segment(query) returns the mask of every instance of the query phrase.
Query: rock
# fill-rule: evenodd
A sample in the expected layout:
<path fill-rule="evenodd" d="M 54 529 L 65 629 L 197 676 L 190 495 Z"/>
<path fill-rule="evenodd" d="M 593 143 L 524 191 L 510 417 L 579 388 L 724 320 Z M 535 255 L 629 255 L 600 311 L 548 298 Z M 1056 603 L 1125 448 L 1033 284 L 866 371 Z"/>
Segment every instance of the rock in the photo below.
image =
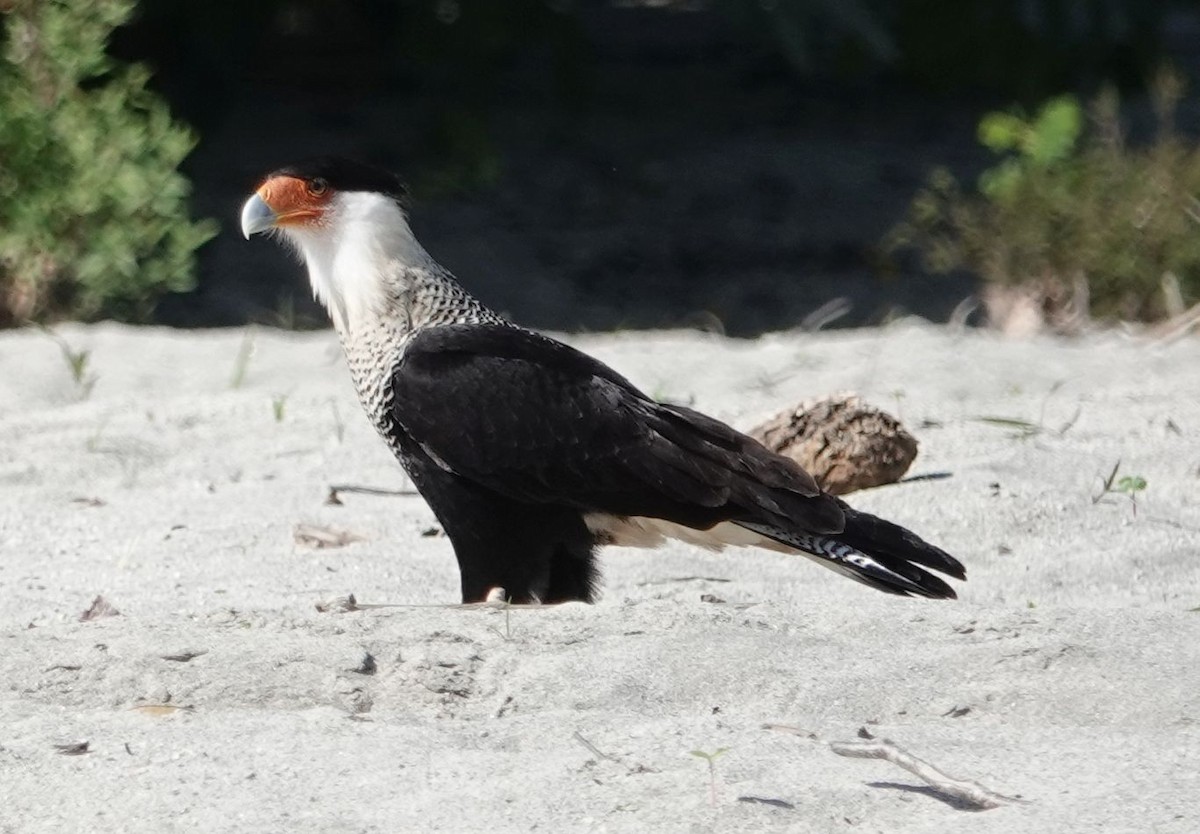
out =
<path fill-rule="evenodd" d="M 766 447 L 795 461 L 813 476 L 827 492 L 838 495 L 898 481 L 905 473 L 917 455 L 918 443 L 893 416 L 869 406 L 854 394 L 838 394 L 829 397 L 803 402 L 795 408 L 780 413 L 747 432 Z"/>

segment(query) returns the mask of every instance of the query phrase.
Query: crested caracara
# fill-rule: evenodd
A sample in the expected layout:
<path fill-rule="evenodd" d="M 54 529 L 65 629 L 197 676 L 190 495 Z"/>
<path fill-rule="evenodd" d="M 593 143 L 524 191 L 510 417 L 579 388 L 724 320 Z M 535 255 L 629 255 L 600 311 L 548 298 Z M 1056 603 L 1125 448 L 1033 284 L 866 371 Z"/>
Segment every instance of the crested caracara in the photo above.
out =
<path fill-rule="evenodd" d="M 802 556 L 883 592 L 953 599 L 954 589 L 928 569 L 964 580 L 964 568 L 956 559 L 904 528 L 853 508 L 822 490 L 801 467 L 718 421 L 688 408 L 656 402 L 609 367 L 582 352 L 506 321 L 474 298 L 415 239 L 402 206 L 403 186 L 390 173 L 339 158 L 317 158 L 271 172 L 244 205 L 240 219 L 244 235 L 274 231 L 303 256 L 315 295 L 329 311 L 364 409 L 443 526 L 457 556 L 464 602 L 482 601 L 496 587 L 514 602 L 592 601 L 597 593 L 596 549 L 602 545 L 656 546 L 667 536 L 705 547 L 752 546 Z"/>

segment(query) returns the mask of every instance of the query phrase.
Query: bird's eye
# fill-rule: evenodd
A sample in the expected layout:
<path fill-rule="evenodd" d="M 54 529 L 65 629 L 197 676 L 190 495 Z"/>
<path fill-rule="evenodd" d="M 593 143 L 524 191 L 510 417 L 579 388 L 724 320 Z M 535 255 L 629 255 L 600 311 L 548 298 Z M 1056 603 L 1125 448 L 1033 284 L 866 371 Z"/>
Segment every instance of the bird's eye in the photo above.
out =
<path fill-rule="evenodd" d="M 308 183 L 307 189 L 310 194 L 314 196 L 319 196 L 325 193 L 328 188 L 328 184 L 326 180 L 318 177 L 311 180 Z"/>

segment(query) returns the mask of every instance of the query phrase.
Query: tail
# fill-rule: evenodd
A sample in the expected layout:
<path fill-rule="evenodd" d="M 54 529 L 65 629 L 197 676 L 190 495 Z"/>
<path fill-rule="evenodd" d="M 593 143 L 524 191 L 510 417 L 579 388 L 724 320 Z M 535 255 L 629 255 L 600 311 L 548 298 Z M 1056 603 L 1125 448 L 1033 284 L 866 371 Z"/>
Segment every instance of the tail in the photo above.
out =
<path fill-rule="evenodd" d="M 824 566 L 881 591 L 901 595 L 948 599 L 958 598 L 954 589 L 942 579 L 923 568 L 929 568 L 957 579 L 965 580 L 965 569 L 961 563 L 941 549 L 925 541 L 909 530 L 867 513 L 856 511 L 839 501 L 845 514 L 845 529 L 839 534 L 817 534 L 785 530 L 759 523 L 739 521 L 739 525 L 760 533 L 774 540 L 798 549 Z"/>

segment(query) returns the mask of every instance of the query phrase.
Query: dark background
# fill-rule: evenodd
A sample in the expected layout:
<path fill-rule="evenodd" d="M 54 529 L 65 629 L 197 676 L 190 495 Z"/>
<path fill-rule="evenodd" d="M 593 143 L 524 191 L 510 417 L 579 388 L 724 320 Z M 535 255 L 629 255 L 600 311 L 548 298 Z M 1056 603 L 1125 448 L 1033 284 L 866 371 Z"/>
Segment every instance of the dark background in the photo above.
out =
<path fill-rule="evenodd" d="M 183 327 L 264 322 L 298 327 L 324 324 L 299 267 L 274 244 L 241 241 L 236 224 L 240 204 L 263 173 L 301 156 L 332 152 L 364 158 L 399 171 L 414 189 L 413 226 L 427 249 L 487 303 L 529 326 L 556 329 L 698 326 L 743 336 L 818 323 L 837 307 L 836 325 L 871 324 L 905 311 L 941 321 L 975 289 L 972 277 L 923 275 L 915 258 L 888 256 L 879 244 L 934 165 L 945 165 L 968 183 L 992 161 L 974 137 L 982 113 L 1068 91 L 1087 96 L 1109 81 L 1125 92 L 1136 136 L 1140 94 L 1156 68 L 1167 60 L 1194 80 L 1200 46 L 1200 19 L 1193 4 L 1138 0 L 999 0 L 748 0 L 589 2 L 562 0 L 262 0 L 242 3 L 144 0 L 134 21 L 117 32 L 109 51 L 155 68 L 155 86 L 199 133 L 200 145 L 184 167 L 195 183 L 194 214 L 220 219 L 223 233 L 202 250 L 198 291 L 162 302 L 157 318 Z"/>

